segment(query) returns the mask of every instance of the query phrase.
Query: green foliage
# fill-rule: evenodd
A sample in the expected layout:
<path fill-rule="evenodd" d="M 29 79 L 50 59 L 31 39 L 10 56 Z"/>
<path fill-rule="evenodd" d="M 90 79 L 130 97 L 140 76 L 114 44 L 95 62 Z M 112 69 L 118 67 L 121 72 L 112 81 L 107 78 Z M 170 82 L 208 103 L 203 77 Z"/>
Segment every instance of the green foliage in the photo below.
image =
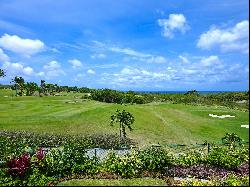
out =
<path fill-rule="evenodd" d="M 238 150 L 234 150 L 227 147 L 222 147 L 214 146 L 211 152 L 209 152 L 207 160 L 207 163 L 214 166 L 221 167 L 227 169 L 233 169 L 241 165 L 247 158 L 246 158 L 247 156 L 245 155 L 246 151 L 242 151 L 242 152 Z M 244 155 L 239 154 L 240 152 Z"/>
<path fill-rule="evenodd" d="M 142 95 L 136 95 L 135 92 L 130 91 L 128 92 L 127 93 L 114 90 L 108 89 L 101 89 L 97 90 L 92 90 L 91 92 L 91 96 L 93 100 L 110 103 L 119 103 L 117 104 L 129 103 L 134 104 L 132 103 L 140 104 L 147 103 L 146 99 L 147 98 Z"/>
<path fill-rule="evenodd" d="M 205 164 L 207 159 L 207 155 L 203 152 L 199 151 L 189 151 L 191 152 L 180 154 L 180 155 L 176 157 L 175 162 L 176 165 L 185 166 L 190 166 L 194 165 Z"/>
<path fill-rule="evenodd" d="M 249 186 L 249 176 L 238 176 L 234 174 L 230 174 L 226 179 L 221 181 L 220 185 L 223 186 Z"/>
<path fill-rule="evenodd" d="M 139 157 L 138 153 L 137 153 L 134 151 L 133 150 L 131 155 L 118 156 L 118 155 L 114 153 L 110 153 L 108 157 L 105 161 L 103 166 L 105 171 L 117 174 L 124 178 L 128 178 L 135 177 L 140 173 L 142 167 L 142 163 Z"/>
<path fill-rule="evenodd" d="M 226 135 L 222 138 L 222 142 L 226 145 L 227 145 L 231 148 L 235 148 L 237 145 L 241 145 L 242 140 L 237 134 L 233 133 L 229 134 L 231 133 L 226 133 Z"/>
<path fill-rule="evenodd" d="M 134 116 L 130 113 L 124 110 L 120 111 L 121 110 L 117 109 L 116 113 L 111 116 L 111 120 L 110 124 L 113 125 L 113 123 L 119 123 L 120 125 L 120 138 L 126 138 L 126 133 L 125 128 L 128 127 L 130 131 L 131 129 L 132 131 L 132 129 L 131 125 L 133 124 L 135 120 L 134 121 Z"/>
<path fill-rule="evenodd" d="M 52 181 L 56 180 L 56 179 L 52 177 L 48 177 L 43 174 L 40 174 L 42 173 L 38 170 L 40 169 L 34 168 L 33 171 L 33 173 L 29 176 L 27 184 L 27 186 L 48 186 L 48 183 Z"/>
<path fill-rule="evenodd" d="M 143 170 L 148 171 L 162 171 L 166 169 L 167 167 L 172 165 L 173 163 L 173 156 L 170 154 L 165 150 L 161 148 L 150 147 L 152 148 L 148 148 L 142 151 L 141 152 L 140 157 L 141 161 L 143 164 Z"/>

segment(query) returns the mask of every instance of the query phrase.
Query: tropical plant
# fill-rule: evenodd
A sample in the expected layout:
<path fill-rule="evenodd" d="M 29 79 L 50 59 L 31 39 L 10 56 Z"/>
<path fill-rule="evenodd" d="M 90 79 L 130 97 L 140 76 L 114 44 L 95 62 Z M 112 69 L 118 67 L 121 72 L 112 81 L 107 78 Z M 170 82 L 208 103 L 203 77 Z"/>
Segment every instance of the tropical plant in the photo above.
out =
<path fill-rule="evenodd" d="M 125 128 L 127 127 L 129 130 L 133 130 L 132 129 L 131 125 L 133 124 L 135 120 L 134 121 L 134 116 L 130 113 L 124 110 L 120 111 L 121 110 L 117 109 L 116 113 L 111 116 L 111 121 L 110 123 L 112 127 L 114 123 L 119 123 L 120 127 L 120 137 L 123 141 L 126 137 L 126 132 Z"/>

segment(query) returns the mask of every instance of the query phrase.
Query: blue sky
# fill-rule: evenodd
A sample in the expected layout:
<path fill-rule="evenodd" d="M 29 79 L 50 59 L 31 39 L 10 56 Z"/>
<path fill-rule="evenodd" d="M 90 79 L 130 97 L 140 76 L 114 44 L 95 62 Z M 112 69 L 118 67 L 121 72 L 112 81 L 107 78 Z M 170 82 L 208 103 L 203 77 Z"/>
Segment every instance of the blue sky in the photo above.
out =
<path fill-rule="evenodd" d="M 62 0 L 58 1 L 48 0 L 39 1 L 29 0 L 0 0 L 0 67 L 6 71 L 7 76 L 0 79 L 0 83 L 8 84 L 14 76 L 22 76 L 27 81 L 34 81 L 39 83 L 42 78 L 47 82 L 80 87 L 85 86 L 93 88 L 109 88 L 121 90 L 189 90 L 194 89 L 202 91 L 217 90 L 240 91 L 249 90 L 249 12 L 247 0 L 212 0 L 208 1 L 198 0 L 182 0 L 176 1 L 162 0 Z"/>

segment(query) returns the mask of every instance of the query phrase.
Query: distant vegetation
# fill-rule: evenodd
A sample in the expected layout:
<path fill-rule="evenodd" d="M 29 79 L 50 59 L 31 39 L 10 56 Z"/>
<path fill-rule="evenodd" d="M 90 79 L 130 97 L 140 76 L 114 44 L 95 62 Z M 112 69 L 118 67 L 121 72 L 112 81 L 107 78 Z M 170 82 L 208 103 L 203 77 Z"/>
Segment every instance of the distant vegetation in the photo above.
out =
<path fill-rule="evenodd" d="M 85 87 L 77 88 L 79 87 L 62 86 L 55 84 L 47 83 L 42 79 L 39 86 L 36 82 L 27 82 L 21 77 L 16 76 L 12 81 L 13 85 L 0 85 L 0 88 L 3 89 L 10 88 L 16 92 L 16 96 L 22 96 L 24 95 L 29 96 L 34 95 L 45 96 L 59 94 L 62 92 L 89 93 L 83 97 L 85 98 L 92 99 L 98 101 L 109 103 L 126 104 L 142 104 L 154 102 L 164 102 L 176 104 L 180 103 L 198 105 L 196 104 L 205 105 L 218 105 L 225 106 L 231 108 L 249 110 L 249 91 L 243 92 L 231 92 L 215 93 L 201 94 L 196 90 L 187 91 L 187 92 L 183 94 L 179 93 L 169 94 L 171 93 L 144 93 L 131 91 L 125 92 L 109 89 L 93 89 Z M 1 76 L 5 76 L 3 70 L 1 70 Z"/>

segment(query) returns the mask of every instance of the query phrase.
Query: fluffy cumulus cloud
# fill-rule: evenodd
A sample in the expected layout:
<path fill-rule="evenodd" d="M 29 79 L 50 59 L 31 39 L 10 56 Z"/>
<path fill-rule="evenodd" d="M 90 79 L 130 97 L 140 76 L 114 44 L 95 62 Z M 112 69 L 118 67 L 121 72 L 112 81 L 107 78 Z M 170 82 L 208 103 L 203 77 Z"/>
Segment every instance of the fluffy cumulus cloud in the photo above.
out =
<path fill-rule="evenodd" d="M 229 52 L 233 51 L 245 53 L 249 53 L 249 20 L 245 20 L 238 23 L 232 27 L 221 29 L 216 27 L 212 27 L 206 32 L 200 35 L 197 45 L 198 48 L 209 50 L 213 48 L 218 48 L 223 52 Z"/>
<path fill-rule="evenodd" d="M 95 71 L 91 69 L 90 69 L 86 72 L 89 74 L 95 74 Z"/>
<path fill-rule="evenodd" d="M 4 62 L 2 66 L 3 69 L 7 70 L 7 74 L 10 76 L 17 76 L 17 75 L 21 76 L 25 75 L 30 76 L 35 75 L 35 73 L 33 69 L 34 68 L 28 67 L 30 66 L 25 66 L 20 63 L 14 63 L 8 62 Z"/>
<path fill-rule="evenodd" d="M 16 35 L 12 35 L 4 34 L 0 39 L 0 47 L 4 48 L 5 49 L 22 55 L 28 57 L 44 50 L 45 46 L 45 45 L 42 41 L 35 39 L 36 40 L 28 39 L 20 38 L 20 37 Z"/>
<path fill-rule="evenodd" d="M 129 66 L 122 68 L 119 72 L 109 73 L 103 73 L 101 81 L 102 83 L 111 84 L 115 86 L 126 87 L 144 87 L 150 84 L 166 86 L 166 84 L 186 84 L 191 85 L 200 83 L 203 84 L 208 84 L 228 82 L 240 82 L 244 80 L 247 76 L 245 69 L 243 64 L 236 63 L 232 65 L 224 62 L 218 56 L 212 55 L 211 56 L 195 57 L 189 57 L 192 62 L 182 63 L 178 63 L 174 62 L 167 65 L 169 66 L 164 66 L 160 69 L 150 69 L 145 67 L 137 68 Z"/>
<path fill-rule="evenodd" d="M 52 61 L 43 66 L 44 70 L 43 72 L 40 72 L 40 75 L 43 76 L 50 78 L 66 75 L 66 74 L 62 69 L 60 63 L 56 61 Z"/>
<path fill-rule="evenodd" d="M 72 66 L 75 70 L 76 69 L 82 67 L 82 65 L 81 61 L 80 61 L 76 59 L 73 59 L 68 61 Z"/>
<path fill-rule="evenodd" d="M 174 32 L 179 31 L 182 33 L 185 33 L 188 29 L 189 31 L 190 27 L 187 23 L 187 21 L 184 15 L 182 14 L 170 14 L 168 19 L 158 19 L 158 23 L 162 28 L 162 35 L 167 38 L 173 38 L 174 36 Z"/>
<path fill-rule="evenodd" d="M 3 50 L 0 48 L 0 62 L 5 62 L 9 61 L 9 57 L 5 54 Z"/>

